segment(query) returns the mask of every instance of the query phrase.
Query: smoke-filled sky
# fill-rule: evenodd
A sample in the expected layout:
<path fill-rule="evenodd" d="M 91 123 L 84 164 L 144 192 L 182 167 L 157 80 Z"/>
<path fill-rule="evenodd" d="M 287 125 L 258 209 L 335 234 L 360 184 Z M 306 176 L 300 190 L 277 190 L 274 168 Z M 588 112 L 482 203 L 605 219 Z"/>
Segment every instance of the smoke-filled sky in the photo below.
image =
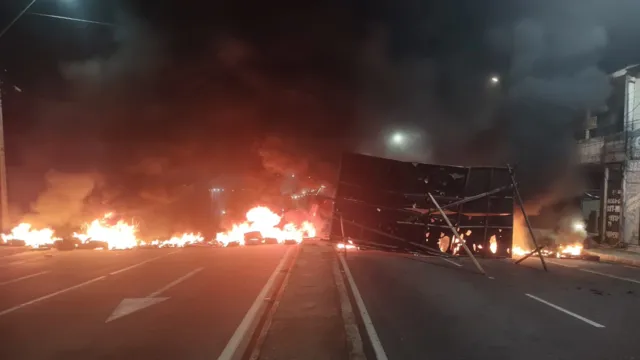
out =
<path fill-rule="evenodd" d="M 585 106 L 601 106 L 610 91 L 605 74 L 640 60 L 640 22 L 636 21 L 640 6 L 633 0 L 587 0 L 325 1 L 225 1 L 205 2 L 157 1 L 38 0 L 30 11 L 108 22 L 116 26 L 84 24 L 26 14 L 0 41 L 10 198 L 16 213 L 38 214 L 61 208 L 60 214 L 92 213 L 95 209 L 78 208 L 78 194 L 89 193 L 83 201 L 100 211 L 110 208 L 145 218 L 193 219 L 193 212 L 206 211 L 207 204 L 197 205 L 201 188 L 222 177 L 249 177 L 265 184 L 269 175 L 297 173 L 315 181 L 331 181 L 340 152 L 346 149 L 410 160 L 473 164 L 521 163 L 522 178 L 531 179 L 533 193 L 544 192 L 571 159 L 571 133 L 576 111 Z M 0 4 L 0 23 L 3 27 L 29 0 L 14 0 Z M 401 151 L 389 147 L 385 139 L 399 128 L 414 140 Z M 501 77 L 500 87 L 490 87 L 487 79 L 494 74 Z M 82 185 L 76 192 L 59 188 Z M 48 214 L 40 214 L 49 222 L 57 222 Z"/>

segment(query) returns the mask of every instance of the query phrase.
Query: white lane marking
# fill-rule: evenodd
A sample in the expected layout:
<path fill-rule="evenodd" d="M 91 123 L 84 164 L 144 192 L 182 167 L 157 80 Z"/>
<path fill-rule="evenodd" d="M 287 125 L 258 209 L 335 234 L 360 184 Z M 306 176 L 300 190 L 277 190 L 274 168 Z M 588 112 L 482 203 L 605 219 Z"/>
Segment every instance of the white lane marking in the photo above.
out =
<path fill-rule="evenodd" d="M 200 267 L 175 280 L 158 290 L 147 296 L 150 297 L 155 297 L 161 294 L 172 287 L 173 287 L 182 282 L 201 271 L 205 268 L 201 267 Z"/>
<path fill-rule="evenodd" d="M 547 260 L 545 261 L 551 264 L 552 264 L 569 268 L 578 268 L 578 266 L 574 265 L 563 264 L 563 263 Z"/>
<path fill-rule="evenodd" d="M 495 278 L 491 276 L 487 277 L 492 280 L 495 280 Z"/>
<path fill-rule="evenodd" d="M 440 257 L 441 259 L 450 263 L 459 267 L 462 267 L 463 265 L 454 261 L 448 259 L 443 257 Z"/>
<path fill-rule="evenodd" d="M 609 274 L 596 271 L 587 269 L 580 269 L 580 271 L 582 271 L 599 275 L 629 282 L 640 284 L 640 280 L 633 279 L 629 278 L 621 277 Z"/>
<path fill-rule="evenodd" d="M 245 339 L 251 327 L 255 325 L 254 323 L 260 309 L 264 303 L 279 273 L 280 273 L 293 248 L 289 248 L 286 252 L 268 280 L 245 315 L 238 327 L 235 331 L 227 344 L 218 358 L 218 360 L 229 360 L 233 359 L 236 353 Z"/>
<path fill-rule="evenodd" d="M 640 268 L 636 266 L 634 266 L 624 265 L 624 267 L 632 269 L 639 270 Z"/>
<path fill-rule="evenodd" d="M 342 316 L 347 337 L 348 340 L 351 345 L 349 358 L 350 360 L 361 359 L 367 359 L 364 353 L 362 339 L 357 324 L 355 315 L 349 299 L 347 290 L 337 262 L 333 261 L 333 268 L 334 280 L 338 290 Z"/>
<path fill-rule="evenodd" d="M 591 325 L 598 328 L 604 328 L 605 326 L 570 311 L 559 306 L 542 299 L 533 295 L 526 293 L 525 294 L 525 295 L 533 299 L 551 307 L 557 310 L 565 313 Z"/>
<path fill-rule="evenodd" d="M 29 260 L 20 260 L 16 261 L 8 262 L 7 265 L 15 266 L 16 265 L 20 265 L 31 261 Z"/>
<path fill-rule="evenodd" d="M 49 273 L 51 271 L 43 271 L 41 272 L 32 274 L 24 276 L 10 280 L 0 283 L 0 286 L 18 282 L 24 280 L 31 278 Z"/>
<path fill-rule="evenodd" d="M 56 296 L 64 293 L 90 284 L 94 282 L 102 280 L 106 278 L 106 276 L 102 276 L 95 278 L 73 286 L 49 294 L 32 300 L 15 306 L 11 308 L 4 310 L 0 312 L 0 316 L 8 314 L 22 308 L 42 301 Z"/>
<path fill-rule="evenodd" d="M 145 264 L 156 260 L 170 255 L 179 252 L 179 250 L 177 250 L 160 256 L 149 259 L 133 265 L 109 273 L 109 275 L 115 275 L 132 269 L 141 266 Z"/>
<path fill-rule="evenodd" d="M 0 316 L 8 314 L 19 309 L 39 302 L 67 292 L 106 278 L 108 276 L 101 276 L 73 286 L 55 292 L 15 306 L 6 310 L 0 311 Z M 178 250 L 142 262 L 113 272 L 108 275 L 112 275 L 120 273 L 144 264 L 175 253 L 179 251 Z"/>
<path fill-rule="evenodd" d="M 377 360 L 387 360 L 388 358 L 386 354 L 367 310 L 361 295 L 356 285 L 355 281 L 343 256 L 340 253 L 339 258 L 351 289 L 358 309 L 363 321 L 365 329 L 373 348 Z"/>
<path fill-rule="evenodd" d="M 175 280 L 144 298 L 126 298 L 121 301 L 116 308 L 106 320 L 105 323 L 107 323 L 120 318 L 169 299 L 168 297 L 158 298 L 157 296 L 174 286 L 180 283 L 201 271 L 204 267 L 200 267 Z"/>

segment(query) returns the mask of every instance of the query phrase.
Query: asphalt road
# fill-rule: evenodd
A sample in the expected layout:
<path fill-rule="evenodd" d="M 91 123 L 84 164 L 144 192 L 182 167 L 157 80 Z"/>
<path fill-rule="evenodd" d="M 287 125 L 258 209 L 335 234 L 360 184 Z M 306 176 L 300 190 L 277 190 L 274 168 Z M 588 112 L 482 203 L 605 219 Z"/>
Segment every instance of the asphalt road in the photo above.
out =
<path fill-rule="evenodd" d="M 0 359 L 216 359 L 222 354 L 259 294 L 285 256 L 292 247 L 266 245 L 255 247 L 231 248 L 201 248 L 116 251 L 77 251 L 65 252 L 51 251 L 18 253 L 0 257 Z"/>
<path fill-rule="evenodd" d="M 484 359 L 498 360 L 503 359 L 594 359 L 640 359 L 640 269 L 610 264 L 558 259 L 549 260 L 549 273 L 543 272 L 538 258 L 527 260 L 520 265 L 515 265 L 509 260 L 480 260 L 489 276 L 479 275 L 469 258 L 459 260 L 459 266 L 439 258 L 406 256 L 373 251 L 360 251 L 347 254 L 346 262 L 371 322 L 370 326 L 361 325 L 365 344 L 369 343 L 370 355 L 377 354 L 379 359 L 427 359 L 431 360 Z"/>

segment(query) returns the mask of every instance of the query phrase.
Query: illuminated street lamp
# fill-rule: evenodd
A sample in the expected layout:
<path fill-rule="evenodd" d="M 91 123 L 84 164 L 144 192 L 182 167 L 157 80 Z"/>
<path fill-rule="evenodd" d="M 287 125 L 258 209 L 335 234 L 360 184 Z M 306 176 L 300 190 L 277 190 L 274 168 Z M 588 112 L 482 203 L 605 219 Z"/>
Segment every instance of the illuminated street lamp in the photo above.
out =
<path fill-rule="evenodd" d="M 391 140 L 392 144 L 398 146 L 400 146 L 404 144 L 406 139 L 405 138 L 404 134 L 400 133 L 396 133 L 392 135 Z"/>
<path fill-rule="evenodd" d="M 491 85 L 495 86 L 499 84 L 500 82 L 500 78 L 496 75 L 492 75 L 489 80 Z"/>
<path fill-rule="evenodd" d="M 6 171 L 6 162 L 4 136 L 3 113 L 1 91 L 2 83 L 0 79 L 0 232 L 8 231 L 9 226 L 8 217 L 9 213 L 8 202 L 7 176 Z M 28 12 L 31 7 L 35 4 L 37 0 L 31 0 L 0 32 L 0 40 L 7 33 L 20 18 Z M 100 22 L 76 18 L 59 16 L 55 15 L 38 13 L 29 13 L 29 14 L 46 17 L 55 18 L 63 20 L 111 26 L 114 26 L 114 24 Z M 76 5 L 77 0 L 58 0 L 66 3 L 70 5 Z"/>

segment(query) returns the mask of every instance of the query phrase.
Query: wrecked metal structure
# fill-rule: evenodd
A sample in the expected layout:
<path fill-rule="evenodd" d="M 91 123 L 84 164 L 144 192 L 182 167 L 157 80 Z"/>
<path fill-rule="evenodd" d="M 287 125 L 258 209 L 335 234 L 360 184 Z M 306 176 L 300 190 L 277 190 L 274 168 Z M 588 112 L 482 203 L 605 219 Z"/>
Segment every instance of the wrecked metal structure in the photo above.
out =
<path fill-rule="evenodd" d="M 448 166 L 399 161 L 346 152 L 342 158 L 340 176 L 335 198 L 334 215 L 330 233 L 334 239 L 348 238 L 357 243 L 385 248 L 434 253 L 465 254 L 453 233 L 457 231 L 471 252 L 480 256 L 495 257 L 511 257 L 513 230 L 514 198 L 515 194 L 509 168 Z M 448 219 L 451 223 L 451 228 L 447 223 Z"/>

